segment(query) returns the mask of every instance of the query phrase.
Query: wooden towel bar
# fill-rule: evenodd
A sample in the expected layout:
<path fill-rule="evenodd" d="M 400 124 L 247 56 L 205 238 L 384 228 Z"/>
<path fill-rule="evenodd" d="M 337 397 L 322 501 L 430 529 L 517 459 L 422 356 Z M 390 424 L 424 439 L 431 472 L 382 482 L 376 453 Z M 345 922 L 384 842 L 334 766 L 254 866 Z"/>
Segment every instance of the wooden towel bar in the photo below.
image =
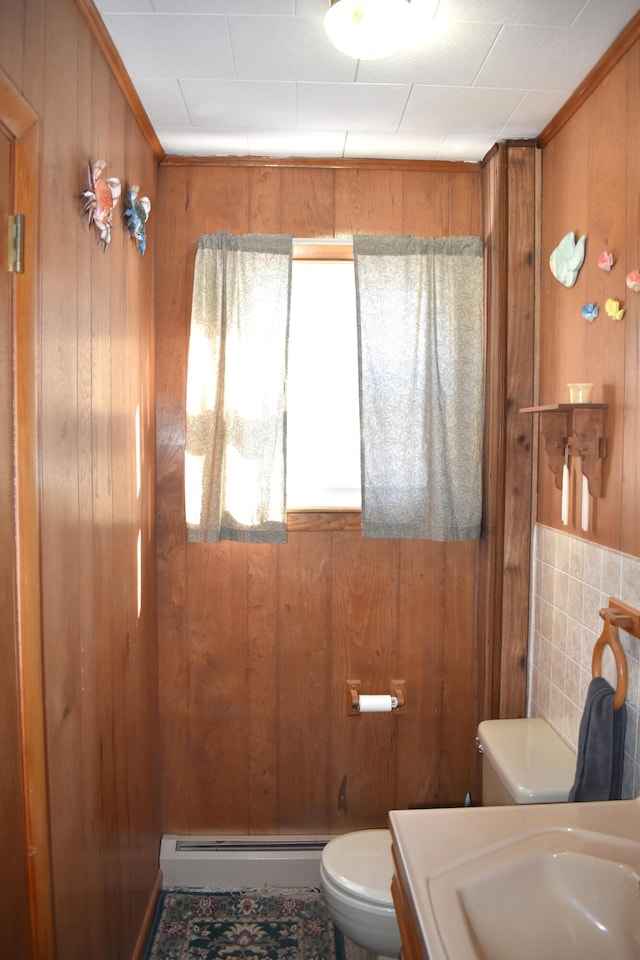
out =
<path fill-rule="evenodd" d="M 631 633 L 640 640 L 640 612 L 616 599 L 610 598 L 608 607 L 600 609 L 599 614 L 604 621 L 603 632 L 595 644 L 592 657 L 592 677 L 600 677 L 602 669 L 602 657 L 605 646 L 609 646 L 613 654 L 616 666 L 617 682 L 614 700 L 614 711 L 620 709 L 626 699 L 628 680 L 628 670 L 626 657 L 619 638 L 618 632 L 619 628 Z"/>

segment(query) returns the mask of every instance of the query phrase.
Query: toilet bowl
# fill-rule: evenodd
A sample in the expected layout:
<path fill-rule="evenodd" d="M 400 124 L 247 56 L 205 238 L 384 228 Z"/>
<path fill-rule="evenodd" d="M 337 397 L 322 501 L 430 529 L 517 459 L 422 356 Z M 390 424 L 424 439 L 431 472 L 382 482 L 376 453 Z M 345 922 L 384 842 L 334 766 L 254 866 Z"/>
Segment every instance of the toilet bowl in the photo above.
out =
<path fill-rule="evenodd" d="M 340 835 L 329 841 L 323 851 L 320 869 L 321 883 L 329 914 L 338 930 L 352 941 L 384 960 L 400 956 L 401 941 L 391 893 L 391 883 L 394 871 L 390 830 L 372 829 Z M 479 728 L 478 744 L 483 754 L 482 804 L 493 805 L 566 801 L 575 771 L 575 755 L 543 719 L 483 721 Z"/>
<path fill-rule="evenodd" d="M 397 958 L 400 952 L 401 940 L 391 894 L 391 880 L 393 873 L 390 830 L 384 829 L 369 829 L 337 836 L 327 843 L 323 851 L 320 869 L 321 882 L 328 912 L 338 930 L 351 940 L 380 958 Z"/>

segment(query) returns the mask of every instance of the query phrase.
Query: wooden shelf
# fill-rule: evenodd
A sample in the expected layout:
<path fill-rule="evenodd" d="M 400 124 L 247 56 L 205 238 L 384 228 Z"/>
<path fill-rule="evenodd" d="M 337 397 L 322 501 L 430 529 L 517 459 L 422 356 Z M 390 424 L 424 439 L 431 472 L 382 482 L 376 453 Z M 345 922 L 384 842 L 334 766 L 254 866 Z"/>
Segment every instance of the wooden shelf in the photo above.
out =
<path fill-rule="evenodd" d="M 576 410 L 587 409 L 607 409 L 609 404 L 603 403 L 559 403 L 555 404 L 528 407 L 519 409 L 521 413 L 547 413 L 560 412 L 564 413 Z"/>
<path fill-rule="evenodd" d="M 545 441 L 545 448 L 550 468 L 554 474 L 556 487 L 562 490 L 562 474 L 565 458 L 565 450 L 571 456 L 579 456 L 581 460 L 581 471 L 588 481 L 589 494 L 595 498 L 602 496 L 602 461 L 606 455 L 605 421 L 608 403 L 560 403 L 554 404 L 521 408 L 520 413 L 540 413 L 540 429 Z"/>

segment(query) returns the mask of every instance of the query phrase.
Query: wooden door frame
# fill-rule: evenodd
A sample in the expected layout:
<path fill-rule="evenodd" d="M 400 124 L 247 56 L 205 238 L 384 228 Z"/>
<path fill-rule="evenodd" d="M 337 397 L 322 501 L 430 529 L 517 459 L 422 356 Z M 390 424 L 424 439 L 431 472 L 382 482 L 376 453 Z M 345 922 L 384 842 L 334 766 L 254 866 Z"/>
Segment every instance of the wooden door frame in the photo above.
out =
<path fill-rule="evenodd" d="M 32 958 L 52 960 L 55 956 L 44 707 L 41 595 L 41 541 L 39 499 L 38 394 L 38 354 L 37 350 L 39 265 L 38 252 L 38 181 L 41 131 L 39 117 L 0 67 L 0 122 L 12 140 L 13 210 L 25 215 L 24 273 L 14 275 L 13 295 L 14 353 L 13 391 L 14 396 L 16 531 L 16 581 L 20 726 L 23 775 L 30 933 Z"/>

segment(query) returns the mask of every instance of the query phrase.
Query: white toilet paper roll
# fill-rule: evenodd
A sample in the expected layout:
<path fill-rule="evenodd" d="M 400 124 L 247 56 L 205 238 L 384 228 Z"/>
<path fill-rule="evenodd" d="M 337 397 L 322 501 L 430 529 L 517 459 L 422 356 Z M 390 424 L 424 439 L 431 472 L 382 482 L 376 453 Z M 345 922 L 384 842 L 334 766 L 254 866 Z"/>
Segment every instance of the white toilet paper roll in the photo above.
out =
<path fill-rule="evenodd" d="M 397 699 L 389 695 L 359 695 L 359 708 L 361 713 L 387 712 L 391 712 L 393 706 L 397 704 Z M 396 702 L 394 705 L 394 699 Z"/>

